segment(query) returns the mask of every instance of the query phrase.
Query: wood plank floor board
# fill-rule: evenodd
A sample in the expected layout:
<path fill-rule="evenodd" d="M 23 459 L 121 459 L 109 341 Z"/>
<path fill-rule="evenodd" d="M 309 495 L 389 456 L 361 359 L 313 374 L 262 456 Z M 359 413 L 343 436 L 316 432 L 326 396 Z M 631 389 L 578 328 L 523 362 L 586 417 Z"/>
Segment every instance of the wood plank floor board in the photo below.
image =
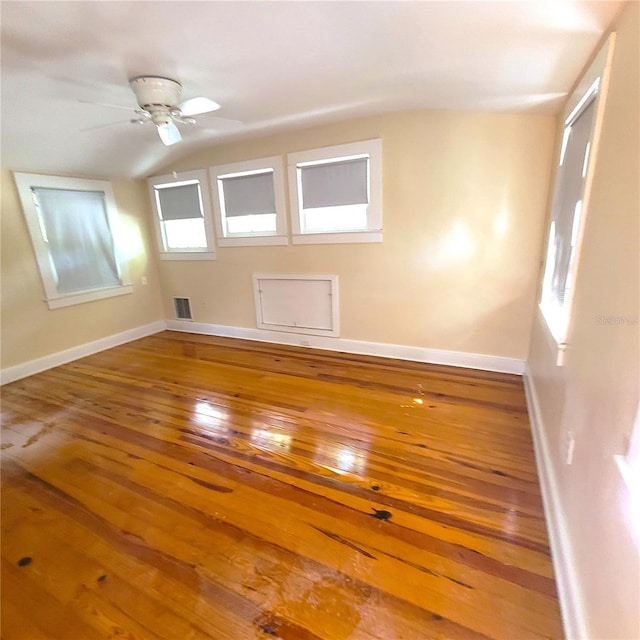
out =
<path fill-rule="evenodd" d="M 2 401 L 2 515 L 3 611 L 2 638 L 128 638 L 388 640 L 561 639 L 563 635 L 522 384 L 516 376 L 165 331 L 5 386 Z"/>

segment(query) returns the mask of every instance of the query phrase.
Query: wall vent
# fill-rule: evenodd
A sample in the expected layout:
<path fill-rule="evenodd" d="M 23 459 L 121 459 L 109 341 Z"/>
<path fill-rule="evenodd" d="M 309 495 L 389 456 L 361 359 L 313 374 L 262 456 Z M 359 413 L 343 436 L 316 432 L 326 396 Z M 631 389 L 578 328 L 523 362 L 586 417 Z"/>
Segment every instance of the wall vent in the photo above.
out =
<path fill-rule="evenodd" d="M 173 299 L 176 319 L 183 320 L 192 320 L 191 308 L 190 303 L 190 299 L 185 297 L 174 297 Z"/>

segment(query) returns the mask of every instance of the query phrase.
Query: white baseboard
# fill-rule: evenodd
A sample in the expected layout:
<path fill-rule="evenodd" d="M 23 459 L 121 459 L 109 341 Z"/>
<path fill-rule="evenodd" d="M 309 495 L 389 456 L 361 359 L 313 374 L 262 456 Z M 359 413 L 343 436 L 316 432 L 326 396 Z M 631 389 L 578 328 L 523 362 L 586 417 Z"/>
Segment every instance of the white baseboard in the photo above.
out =
<path fill-rule="evenodd" d="M 228 337 L 309 347 L 356 354 L 369 355 L 460 367 L 523 375 L 525 368 L 525 362 L 519 359 L 401 345 L 353 340 L 324 336 L 302 335 L 268 330 L 201 323 L 177 320 L 167 320 L 167 329 L 183 332 Z"/>
<path fill-rule="evenodd" d="M 0 384 L 6 384 L 78 359 L 158 332 L 166 329 L 166 322 L 161 320 L 103 338 L 17 365 L 0 370 Z"/>
<path fill-rule="evenodd" d="M 309 347 L 356 354 L 369 355 L 414 361 L 522 375 L 526 364 L 519 359 L 391 344 L 342 339 L 324 336 L 307 336 L 267 330 L 173 320 L 162 320 L 103 338 L 17 365 L 0 370 L 0 386 L 98 352 L 113 347 L 168 329 L 182 332 L 229 337 Z"/>
<path fill-rule="evenodd" d="M 546 436 L 539 404 L 533 381 L 527 368 L 524 377 L 524 384 L 534 444 L 536 462 L 541 488 L 556 581 L 566 640 L 582 640 L 588 638 L 586 619 L 574 559 L 572 547 L 559 495 L 557 482 Z"/>

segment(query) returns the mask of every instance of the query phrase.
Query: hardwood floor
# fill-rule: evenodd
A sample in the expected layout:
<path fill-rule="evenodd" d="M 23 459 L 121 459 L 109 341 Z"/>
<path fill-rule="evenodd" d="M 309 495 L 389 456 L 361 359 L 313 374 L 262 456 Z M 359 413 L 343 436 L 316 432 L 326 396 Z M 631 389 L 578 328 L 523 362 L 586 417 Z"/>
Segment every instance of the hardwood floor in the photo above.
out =
<path fill-rule="evenodd" d="M 5 386 L 2 395 L 2 639 L 7 640 L 131 638 L 198 639 L 452 640 L 562 638 L 561 623 L 521 379 L 514 376 L 202 336 L 164 332 Z"/>

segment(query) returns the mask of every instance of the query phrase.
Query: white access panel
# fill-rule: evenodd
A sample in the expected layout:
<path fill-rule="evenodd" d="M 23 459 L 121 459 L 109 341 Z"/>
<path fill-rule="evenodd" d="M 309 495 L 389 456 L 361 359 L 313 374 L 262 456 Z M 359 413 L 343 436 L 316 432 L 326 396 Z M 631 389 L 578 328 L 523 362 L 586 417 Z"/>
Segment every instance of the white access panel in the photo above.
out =
<path fill-rule="evenodd" d="M 314 335 L 338 336 L 338 299 L 337 276 L 317 275 L 269 275 L 253 275 L 257 322 L 257 328 Z"/>

